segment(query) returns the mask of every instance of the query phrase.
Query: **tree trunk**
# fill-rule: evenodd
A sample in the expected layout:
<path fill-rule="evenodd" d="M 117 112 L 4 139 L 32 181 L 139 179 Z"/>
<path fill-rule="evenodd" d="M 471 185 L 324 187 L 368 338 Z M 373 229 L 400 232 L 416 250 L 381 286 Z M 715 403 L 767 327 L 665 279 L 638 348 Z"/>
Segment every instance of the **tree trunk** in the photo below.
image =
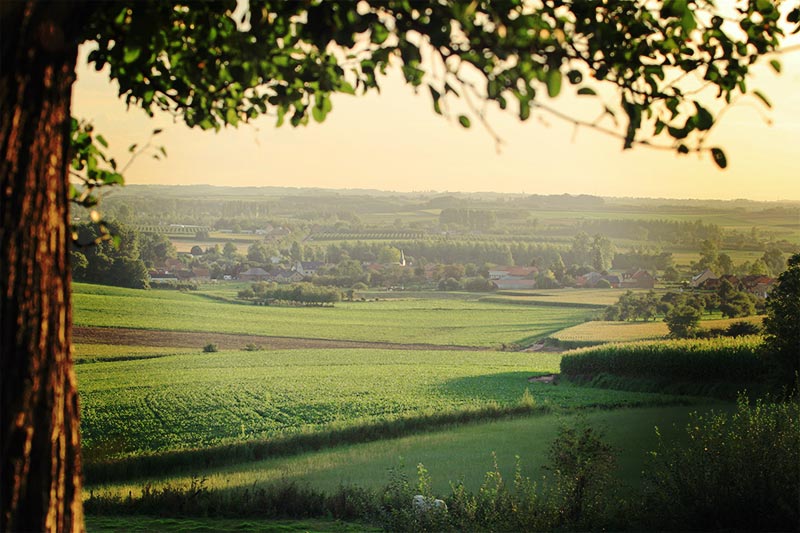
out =
<path fill-rule="evenodd" d="M 2 23 L 2 70 L 0 74 L 0 196 L 0 349 L 2 460 L 0 475 L 0 531 L 83 531 L 78 399 L 71 355 L 70 271 L 68 261 L 69 225 L 68 192 L 71 87 L 74 81 L 78 45 L 77 32 L 84 20 L 80 12 L 86 9 L 67 2 L 4 2 L 0 7 Z"/>

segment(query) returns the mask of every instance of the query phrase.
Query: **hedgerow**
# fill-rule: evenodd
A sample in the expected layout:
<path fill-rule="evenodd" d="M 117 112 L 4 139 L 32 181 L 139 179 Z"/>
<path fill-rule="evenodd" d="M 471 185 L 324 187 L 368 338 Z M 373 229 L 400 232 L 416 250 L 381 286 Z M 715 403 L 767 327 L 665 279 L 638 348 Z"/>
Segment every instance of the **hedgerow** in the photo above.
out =
<path fill-rule="evenodd" d="M 612 344 L 576 350 L 563 357 L 560 365 L 561 373 L 571 378 L 589 378 L 603 374 L 633 378 L 649 378 L 676 381 L 725 381 L 741 383 L 756 381 L 765 374 L 765 364 L 760 354 L 761 338 L 751 337 L 692 340 L 687 339 L 666 341 Z"/>

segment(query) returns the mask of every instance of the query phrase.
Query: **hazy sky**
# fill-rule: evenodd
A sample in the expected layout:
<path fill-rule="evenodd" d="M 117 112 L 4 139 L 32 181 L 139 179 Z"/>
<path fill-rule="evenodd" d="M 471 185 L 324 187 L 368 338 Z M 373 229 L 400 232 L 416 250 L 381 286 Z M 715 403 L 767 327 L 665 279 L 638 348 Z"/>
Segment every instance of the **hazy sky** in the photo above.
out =
<path fill-rule="evenodd" d="M 356 96 L 334 95 L 334 109 L 325 122 L 295 129 L 288 125 L 276 130 L 273 117 L 263 117 L 238 129 L 227 128 L 217 133 L 192 130 L 163 113 L 150 120 L 140 109 L 127 110 L 107 76 L 81 64 L 74 92 L 74 115 L 91 120 L 109 141 L 119 161 L 125 163 L 127 145 L 145 142 L 154 127 L 165 128 L 156 141 L 167 148 L 170 157 L 159 162 L 145 156 L 136 160 L 126 174 L 128 183 L 193 184 L 343 188 L 370 188 L 401 191 L 489 191 L 537 194 L 580 193 L 613 196 L 779 200 L 800 200 L 798 157 L 800 133 L 800 51 L 782 56 L 783 74 L 778 77 L 767 66 L 759 66 L 749 87 L 763 89 L 775 107 L 769 112 L 753 97 L 746 98 L 727 113 L 710 138 L 709 145 L 721 145 L 728 153 L 729 169 L 718 170 L 707 155 L 678 156 L 673 153 L 641 148 L 622 152 L 621 141 L 587 129 L 574 132 L 571 126 L 544 115 L 545 124 L 535 116 L 523 124 L 508 112 L 491 112 L 490 122 L 504 142 L 499 154 L 491 136 L 475 121 L 469 131 L 434 114 L 426 91 L 416 96 L 395 73 L 384 80 L 381 95 Z M 591 99 L 566 96 L 552 102 L 555 107 L 591 120 L 598 114 L 597 102 Z"/>

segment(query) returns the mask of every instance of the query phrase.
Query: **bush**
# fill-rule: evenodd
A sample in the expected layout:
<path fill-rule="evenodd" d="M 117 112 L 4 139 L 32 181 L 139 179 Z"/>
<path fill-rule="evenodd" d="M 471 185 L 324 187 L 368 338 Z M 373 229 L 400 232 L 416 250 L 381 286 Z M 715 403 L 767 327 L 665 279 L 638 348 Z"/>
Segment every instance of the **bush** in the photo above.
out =
<path fill-rule="evenodd" d="M 254 343 L 247 343 L 243 348 L 244 351 L 258 351 L 262 349 L 263 348 L 259 345 Z"/>
<path fill-rule="evenodd" d="M 762 328 L 756 324 L 744 321 L 738 321 L 730 324 L 724 333 L 726 336 L 733 337 L 756 335 L 761 334 Z"/>
<path fill-rule="evenodd" d="M 206 344 L 203 348 L 203 353 L 207 353 L 219 352 L 218 345 L 214 343 L 208 343 L 210 344 Z"/>
<path fill-rule="evenodd" d="M 797 401 L 785 403 L 770 403 L 759 401 L 750 405 L 745 397 L 740 397 L 735 412 L 730 415 L 723 413 L 693 414 L 687 427 L 688 439 L 682 440 L 679 445 L 666 445 L 662 442 L 646 470 L 642 529 L 684 530 L 792 531 L 797 529 L 800 519 L 800 405 Z"/>
<path fill-rule="evenodd" d="M 664 319 L 670 332 L 670 336 L 674 338 L 692 338 L 697 332 L 701 315 L 700 311 L 696 308 L 685 305 L 681 305 L 668 312 Z"/>

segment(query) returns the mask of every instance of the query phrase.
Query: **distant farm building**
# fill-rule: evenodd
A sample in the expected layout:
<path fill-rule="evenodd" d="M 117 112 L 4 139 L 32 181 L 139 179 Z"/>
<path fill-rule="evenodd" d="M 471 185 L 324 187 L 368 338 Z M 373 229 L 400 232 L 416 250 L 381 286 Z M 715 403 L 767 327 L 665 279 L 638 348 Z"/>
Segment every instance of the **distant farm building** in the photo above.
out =
<path fill-rule="evenodd" d="M 270 276 L 269 273 L 262 269 L 257 267 L 253 267 L 239 274 L 238 279 L 242 281 L 264 281 L 268 280 Z"/>
<path fill-rule="evenodd" d="M 635 288 L 648 289 L 653 289 L 655 285 L 656 280 L 657 279 L 645 270 L 639 269 L 634 271 L 630 271 L 624 274 L 619 286 L 620 288 L 631 289 Z"/>

